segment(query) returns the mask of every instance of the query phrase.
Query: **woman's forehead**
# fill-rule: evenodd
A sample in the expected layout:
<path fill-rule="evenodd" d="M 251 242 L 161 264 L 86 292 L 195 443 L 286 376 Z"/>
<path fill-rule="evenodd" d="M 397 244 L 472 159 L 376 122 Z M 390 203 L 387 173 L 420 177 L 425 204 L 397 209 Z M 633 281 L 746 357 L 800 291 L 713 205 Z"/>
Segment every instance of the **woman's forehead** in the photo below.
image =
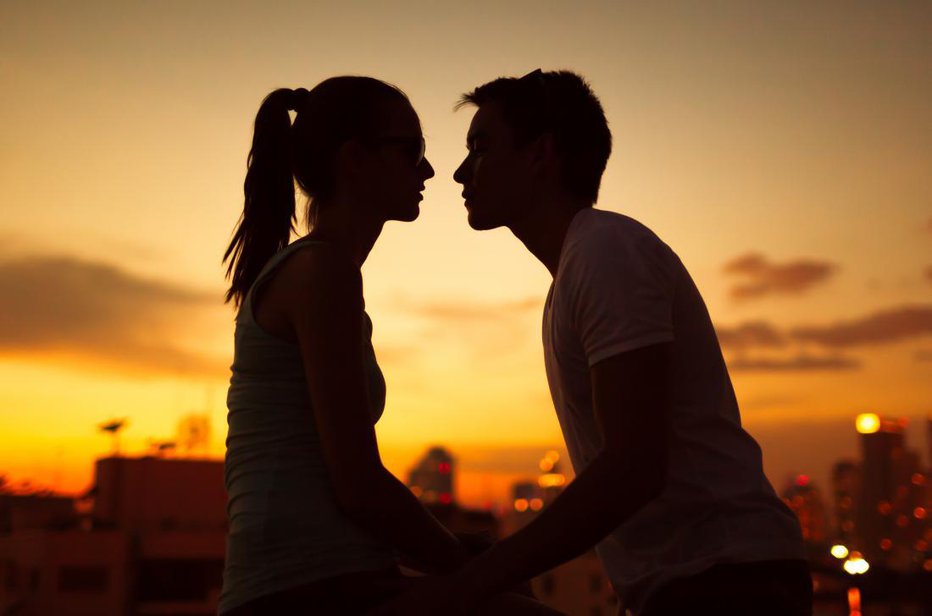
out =
<path fill-rule="evenodd" d="M 419 118 L 409 103 L 395 102 L 391 107 L 389 111 L 387 129 L 393 133 L 403 134 L 420 135 L 421 129 Z"/>

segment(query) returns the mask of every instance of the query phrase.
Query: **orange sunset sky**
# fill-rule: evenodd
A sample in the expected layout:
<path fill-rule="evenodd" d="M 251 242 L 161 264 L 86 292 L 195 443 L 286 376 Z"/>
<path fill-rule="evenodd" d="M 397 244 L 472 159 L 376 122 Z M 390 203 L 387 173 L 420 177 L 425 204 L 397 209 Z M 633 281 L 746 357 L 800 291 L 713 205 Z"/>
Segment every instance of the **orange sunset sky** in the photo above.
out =
<path fill-rule="evenodd" d="M 452 173 L 461 160 L 471 110 L 451 111 L 460 93 L 497 76 L 564 68 L 581 72 L 601 97 L 615 139 L 598 206 L 632 215 L 654 229 L 681 256 L 703 293 L 725 349 L 747 428 L 763 445 L 766 469 L 778 489 L 792 471 L 810 472 L 823 487 L 833 460 L 857 454 L 853 417 L 863 410 L 910 418 L 909 445 L 927 451 L 923 423 L 932 410 L 932 9 L 928 2 L 404 2 L 125 2 L 0 2 L 0 475 L 74 493 L 89 486 L 93 459 L 111 449 L 96 425 L 111 418 L 128 417 L 122 450 L 142 454 L 151 439 L 171 438 L 182 415 L 202 411 L 213 420 L 209 456 L 223 455 L 226 386 L 232 348 L 232 309 L 224 304 L 221 256 L 242 207 L 242 183 L 254 116 L 261 99 L 275 87 L 308 87 L 336 73 L 371 74 L 406 90 L 421 117 L 435 176 L 427 185 L 421 218 L 413 224 L 389 223 L 364 268 L 367 308 L 375 324 L 374 340 L 388 384 L 388 404 L 378 429 L 384 460 L 401 475 L 427 446 L 437 443 L 450 447 L 461 463 L 460 497 L 475 503 L 501 499 L 512 478 L 534 473 L 539 455 L 562 442 L 545 381 L 539 332 L 549 275 L 506 230 L 471 232 Z"/>

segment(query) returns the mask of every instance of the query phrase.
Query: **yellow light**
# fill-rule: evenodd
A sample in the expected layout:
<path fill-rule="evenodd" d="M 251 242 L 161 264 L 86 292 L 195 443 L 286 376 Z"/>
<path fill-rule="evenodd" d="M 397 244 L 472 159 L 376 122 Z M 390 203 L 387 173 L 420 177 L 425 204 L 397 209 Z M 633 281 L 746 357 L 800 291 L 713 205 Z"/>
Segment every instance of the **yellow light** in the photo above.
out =
<path fill-rule="evenodd" d="M 550 473 L 540 476 L 538 483 L 541 488 L 556 487 L 563 486 L 566 482 L 565 476 L 561 474 Z"/>
<path fill-rule="evenodd" d="M 867 572 L 869 568 L 869 565 L 867 561 L 860 557 L 852 557 L 845 561 L 843 566 L 846 572 L 852 575 L 859 575 Z"/>
<path fill-rule="evenodd" d="M 556 463 L 560 458 L 560 453 L 554 450 L 550 450 L 545 454 L 545 458 L 551 460 L 551 462 Z"/>
<path fill-rule="evenodd" d="M 546 473 L 551 471 L 553 467 L 553 461 L 548 458 L 545 458 L 540 461 L 539 466 L 540 470 Z"/>
<path fill-rule="evenodd" d="M 527 500 L 523 498 L 519 498 L 514 501 L 514 506 L 515 510 L 519 512 L 523 512 L 527 510 L 529 504 Z"/>
<path fill-rule="evenodd" d="M 864 434 L 871 434 L 879 431 L 881 424 L 879 416 L 872 413 L 865 413 L 857 416 L 856 423 L 856 428 L 859 433 Z"/>
<path fill-rule="evenodd" d="M 847 547 L 841 544 L 832 546 L 831 551 L 832 556 L 838 559 L 844 559 L 849 555 L 849 551 Z"/>

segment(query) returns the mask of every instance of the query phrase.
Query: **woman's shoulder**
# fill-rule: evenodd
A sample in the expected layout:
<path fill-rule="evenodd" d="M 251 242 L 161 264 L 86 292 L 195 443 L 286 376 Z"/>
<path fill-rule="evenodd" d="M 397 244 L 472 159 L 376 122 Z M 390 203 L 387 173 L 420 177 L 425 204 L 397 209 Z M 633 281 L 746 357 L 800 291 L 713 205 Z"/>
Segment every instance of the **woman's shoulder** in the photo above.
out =
<path fill-rule="evenodd" d="M 318 296 L 322 291 L 337 292 L 353 292 L 361 288 L 362 279 L 360 269 L 352 260 L 344 249 L 332 243 L 302 239 L 284 250 L 291 250 L 279 267 L 278 277 L 280 287 L 297 295 L 305 295 L 309 293 Z"/>

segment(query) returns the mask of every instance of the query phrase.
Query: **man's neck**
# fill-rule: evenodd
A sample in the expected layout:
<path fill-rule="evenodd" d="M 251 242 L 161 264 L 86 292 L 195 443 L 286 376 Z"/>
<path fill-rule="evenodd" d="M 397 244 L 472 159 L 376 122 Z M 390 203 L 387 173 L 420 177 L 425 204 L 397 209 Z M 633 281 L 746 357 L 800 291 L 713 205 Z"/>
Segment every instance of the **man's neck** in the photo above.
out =
<path fill-rule="evenodd" d="M 540 208 L 532 208 L 533 214 L 508 226 L 512 232 L 526 247 L 548 270 L 552 276 L 556 276 L 564 240 L 572 220 L 580 210 L 591 205 L 565 200 L 550 200 L 539 203 Z"/>

